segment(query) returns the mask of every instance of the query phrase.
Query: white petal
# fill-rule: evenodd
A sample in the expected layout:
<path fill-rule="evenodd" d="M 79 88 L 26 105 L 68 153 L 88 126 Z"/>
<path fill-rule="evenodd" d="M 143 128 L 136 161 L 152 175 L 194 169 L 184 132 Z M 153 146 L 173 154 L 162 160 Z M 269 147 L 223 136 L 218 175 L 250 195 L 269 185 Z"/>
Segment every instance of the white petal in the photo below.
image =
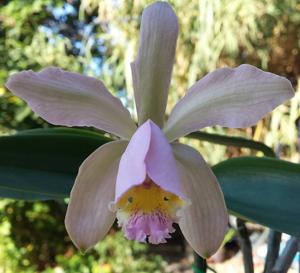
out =
<path fill-rule="evenodd" d="M 274 74 L 263 71 L 250 65 L 242 65 L 234 69 L 226 68 L 222 68 L 210 73 L 191 87 L 186 96 L 178 102 L 171 113 L 164 130 L 167 137 L 170 141 L 174 140 L 189 133 L 208 126 L 219 125 L 232 128 L 241 128 L 251 126 L 280 104 L 294 96 L 294 91 L 290 83 L 287 79 Z"/>
<path fill-rule="evenodd" d="M 72 190 L 65 220 L 66 227 L 70 237 L 77 247 L 84 251 L 95 245 L 100 240 L 104 237 L 109 230 L 115 219 L 115 214 L 108 209 L 110 202 L 114 199 L 115 189 L 115 185 L 120 157 L 126 148 L 128 141 L 116 141 L 105 144 L 99 148 L 86 159 L 80 167 L 79 172 Z"/>
<path fill-rule="evenodd" d="M 37 73 L 30 71 L 25 71 L 12 75 L 6 84 L 7 88 L 15 94 L 25 100 L 34 112 L 50 123 L 57 125 L 72 126 L 92 126 L 111 133 L 128 140 L 136 129 L 136 127 L 130 116 L 128 110 L 124 108 L 120 100 L 109 93 L 102 82 L 93 78 L 74 73 L 64 71 L 60 69 L 49 67 Z"/>
<path fill-rule="evenodd" d="M 207 258 L 216 252 L 222 243 L 228 226 L 228 216 L 223 196 L 215 176 L 207 165 L 202 157 L 197 151 L 190 147 L 182 144 L 173 144 L 173 150 L 175 155 L 183 189 L 183 193 L 191 200 L 191 205 L 185 209 L 179 223 L 179 225 L 185 237 L 194 250 L 202 257 Z"/>
<path fill-rule="evenodd" d="M 175 54 L 177 35 L 178 37 L 178 24 L 176 16 L 171 7 L 166 2 L 156 2 L 145 9 L 142 16 L 141 28 L 139 40 L 139 47 L 138 56 L 132 64 L 132 69 L 134 90 L 139 122 L 141 124 L 150 119 L 159 126 L 163 125 L 165 111 L 167 100 L 169 86 L 171 77 Z"/>

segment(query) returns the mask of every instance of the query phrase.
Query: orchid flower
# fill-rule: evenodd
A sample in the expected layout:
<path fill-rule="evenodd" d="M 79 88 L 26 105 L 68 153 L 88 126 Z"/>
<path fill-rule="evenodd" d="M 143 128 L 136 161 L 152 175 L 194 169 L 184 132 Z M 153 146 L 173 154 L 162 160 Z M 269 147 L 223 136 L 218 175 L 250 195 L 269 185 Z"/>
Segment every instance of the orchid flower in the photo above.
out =
<path fill-rule="evenodd" d="M 105 131 L 120 138 L 98 148 L 81 165 L 72 190 L 65 220 L 67 230 L 75 245 L 82 250 L 88 250 L 106 235 L 116 218 L 126 237 L 134 240 L 156 244 L 164 243 L 174 230 L 173 223 L 178 223 L 185 237 L 195 251 L 203 257 L 209 257 L 220 247 L 227 229 L 228 216 L 223 196 L 216 178 L 198 151 L 188 146 L 175 141 L 179 138 L 204 127 L 218 125 L 233 128 L 252 126 L 267 113 L 280 104 L 293 96 L 294 92 L 290 82 L 284 78 L 261 70 L 249 65 L 242 65 L 234 69 L 222 68 L 210 73 L 191 87 L 183 98 L 177 103 L 164 124 L 166 104 L 175 54 L 178 26 L 177 18 L 171 7 L 166 2 L 156 2 L 145 9 L 142 18 L 138 54 L 132 65 L 133 85 L 138 117 L 138 127 L 119 99 L 111 95 L 100 80 L 55 68 L 47 68 L 39 72 L 25 71 L 12 75 L 6 85 L 14 94 L 25 100 L 35 113 L 52 124 L 68 126 L 91 126 Z"/>

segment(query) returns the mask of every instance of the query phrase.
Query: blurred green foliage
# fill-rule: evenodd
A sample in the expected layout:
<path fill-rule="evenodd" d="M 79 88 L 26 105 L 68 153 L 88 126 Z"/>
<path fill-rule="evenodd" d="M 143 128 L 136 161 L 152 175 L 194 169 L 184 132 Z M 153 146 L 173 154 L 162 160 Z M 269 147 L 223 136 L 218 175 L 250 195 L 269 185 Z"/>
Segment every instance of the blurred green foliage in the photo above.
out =
<path fill-rule="evenodd" d="M 46 66 L 54 65 L 69 70 L 91 75 L 102 79 L 111 92 L 120 97 L 125 105 L 134 113 L 133 91 L 131 81 L 130 63 L 136 54 L 140 18 L 143 8 L 152 1 L 146 0 L 112 1 L 108 0 L 1 0 L 0 8 L 0 133 L 7 134 L 19 130 L 51 126 L 31 112 L 24 102 L 13 96 L 3 86 L 9 74 L 26 69 L 38 70 Z M 168 105 L 168 111 L 185 92 L 189 86 L 208 72 L 225 65 L 234 66 L 244 63 L 249 63 L 278 74 L 288 77 L 295 86 L 300 74 L 300 5 L 298 0 L 200 0 L 171 0 L 170 2 L 179 18 L 180 32 L 177 48 L 177 52 Z M 91 255 L 84 257 L 79 255 L 71 244 L 65 233 L 63 223 L 65 205 L 52 202 L 38 203 L 2 201 L 0 233 L 0 263 L 5 268 L 5 272 L 118 272 L 162 272 L 160 258 L 147 256 L 146 246 L 126 241 L 119 232 L 106 238 Z M 294 121 L 300 116 L 300 95 L 298 90 L 294 99 L 286 105 L 278 107 L 274 112 L 256 126 L 245 130 L 230 130 L 217 127 L 205 129 L 209 132 L 247 137 L 264 142 L 275 149 L 280 156 L 299 162 L 297 151 L 297 132 Z M 189 139 L 189 144 L 198 147 L 212 165 L 228 157 L 251 154 L 247 151 Z"/>
<path fill-rule="evenodd" d="M 32 273 L 37 272 L 50 273 L 63 272 L 102 273 L 115 273 L 162 272 L 163 268 L 166 264 L 159 255 L 149 254 L 147 245 L 125 239 L 122 232 L 114 232 L 114 231 L 85 256 L 79 254 L 74 246 L 68 237 L 64 227 L 64 216 L 66 209 L 66 204 L 52 201 L 42 202 L 1 201 L 0 206 L 0 218 L 2 221 L 0 228 L 0 272 L 5 272 L 10 273 L 17 272 Z"/>

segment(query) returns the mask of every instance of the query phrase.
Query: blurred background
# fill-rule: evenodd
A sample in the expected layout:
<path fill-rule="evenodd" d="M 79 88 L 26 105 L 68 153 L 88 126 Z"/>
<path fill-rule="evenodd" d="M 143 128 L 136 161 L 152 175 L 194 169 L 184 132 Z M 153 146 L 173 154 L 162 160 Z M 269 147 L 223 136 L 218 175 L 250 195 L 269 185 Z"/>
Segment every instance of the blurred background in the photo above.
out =
<path fill-rule="evenodd" d="M 101 79 L 113 94 L 119 97 L 135 116 L 130 66 L 137 52 L 138 32 L 141 14 L 144 7 L 154 1 L 140 0 L 84 0 L 80 1 L 46 0 L 1 0 L 0 5 L 0 135 L 12 134 L 20 130 L 52 127 L 34 115 L 25 103 L 5 89 L 4 84 L 10 74 L 29 69 L 36 71 L 48 66 L 57 66 L 70 71 L 78 72 Z M 219 67 L 248 63 L 277 74 L 287 77 L 297 90 L 297 82 L 300 76 L 300 4 L 298 0 L 174 0 L 169 2 L 173 7 L 179 19 L 180 30 L 175 64 L 167 109 L 171 109 L 179 98 L 183 96 L 188 87 L 207 73 Z M 75 249 L 67 235 L 64 226 L 64 216 L 66 208 L 66 202 L 49 201 L 45 202 L 27 202 L 1 199 L 0 204 L 0 273 L 22 272 L 26 273 L 41 272 L 45 273 L 84 272 L 98 273 L 123 272 L 191 272 L 192 254 L 178 231 L 175 236 L 168 244 L 157 247 L 151 247 L 126 240 L 117 229 L 113 228 L 105 240 L 87 255 L 83 256 Z M 299 162 L 299 139 L 300 93 L 298 90 L 295 97 L 288 103 L 279 107 L 255 126 L 242 130 L 216 127 L 206 129 L 207 132 L 244 137 L 264 142 L 275 150 L 278 157 L 294 162 Z M 222 146 L 194 140 L 184 140 L 200 150 L 209 163 L 213 165 L 227 158 L 245 155 L 262 155 L 246 149 Z M 226 248 L 209 262 L 219 272 L 243 272 L 238 245 L 233 230 Z M 261 273 L 265 250 L 264 228 L 250 223 L 252 238 L 256 243 L 254 260 L 256 267 Z M 234 258 L 222 263 L 235 254 Z"/>

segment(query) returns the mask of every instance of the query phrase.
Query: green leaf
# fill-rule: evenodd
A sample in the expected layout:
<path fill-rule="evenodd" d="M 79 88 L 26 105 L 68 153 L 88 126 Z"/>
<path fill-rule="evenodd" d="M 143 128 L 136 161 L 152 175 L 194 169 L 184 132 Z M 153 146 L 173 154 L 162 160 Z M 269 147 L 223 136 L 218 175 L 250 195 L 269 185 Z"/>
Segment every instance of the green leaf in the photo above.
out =
<path fill-rule="evenodd" d="M 0 137 L 0 197 L 5 197 L 17 199 L 34 200 L 57 199 L 68 197 L 79 167 L 85 158 L 97 148 L 111 140 L 98 133 L 85 130 L 65 128 L 57 128 L 55 129 L 44 129 L 28 130 L 16 135 Z"/>
<path fill-rule="evenodd" d="M 239 217 L 262 224 L 276 230 L 300 237 L 300 165 L 276 159 L 268 158 L 246 157 L 228 159 L 214 166 L 213 170 L 219 181 L 222 189 L 224 193 L 227 206 L 231 213 Z"/>
<path fill-rule="evenodd" d="M 247 139 L 240 137 L 229 136 L 216 134 L 208 133 L 200 131 L 198 131 L 185 136 L 185 137 L 195 139 L 202 141 L 205 141 L 221 145 L 248 148 L 252 150 L 262 151 L 264 155 L 270 157 L 276 157 L 276 155 L 272 149 L 266 145 L 260 142 L 249 139 Z"/>

